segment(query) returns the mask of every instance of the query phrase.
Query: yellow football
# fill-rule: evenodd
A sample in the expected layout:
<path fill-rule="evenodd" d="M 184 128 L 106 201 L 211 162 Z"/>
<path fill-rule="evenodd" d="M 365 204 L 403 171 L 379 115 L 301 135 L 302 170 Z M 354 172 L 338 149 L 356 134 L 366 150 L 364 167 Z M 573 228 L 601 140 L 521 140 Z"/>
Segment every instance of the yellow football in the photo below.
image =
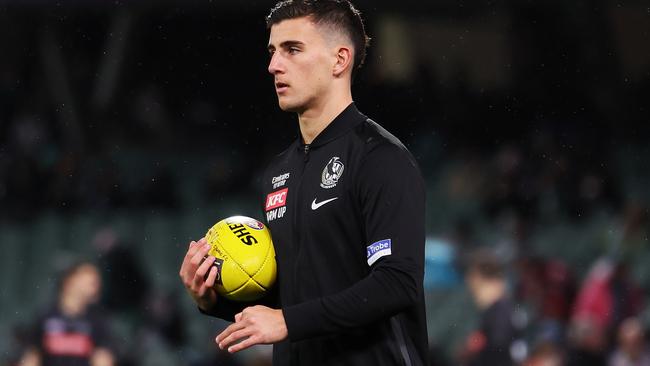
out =
<path fill-rule="evenodd" d="M 236 301 L 249 301 L 256 300 L 262 297 L 270 290 L 276 279 L 276 266 L 275 253 L 270 233 L 267 227 L 259 221 L 245 216 L 234 216 L 221 220 L 209 229 L 205 237 L 212 247 L 208 253 L 216 258 L 214 265 L 218 269 L 215 287 L 218 293 L 226 298 Z"/>

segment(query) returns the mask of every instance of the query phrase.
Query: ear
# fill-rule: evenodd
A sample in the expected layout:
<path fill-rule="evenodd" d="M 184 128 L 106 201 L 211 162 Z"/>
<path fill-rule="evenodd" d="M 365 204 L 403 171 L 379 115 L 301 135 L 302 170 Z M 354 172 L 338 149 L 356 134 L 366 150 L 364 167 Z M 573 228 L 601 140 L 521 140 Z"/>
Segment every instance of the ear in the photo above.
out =
<path fill-rule="evenodd" d="M 333 68 L 333 74 L 335 77 L 339 77 L 344 74 L 347 70 L 351 68 L 353 64 L 353 53 L 351 47 L 347 46 L 339 46 L 336 53 L 336 62 Z"/>

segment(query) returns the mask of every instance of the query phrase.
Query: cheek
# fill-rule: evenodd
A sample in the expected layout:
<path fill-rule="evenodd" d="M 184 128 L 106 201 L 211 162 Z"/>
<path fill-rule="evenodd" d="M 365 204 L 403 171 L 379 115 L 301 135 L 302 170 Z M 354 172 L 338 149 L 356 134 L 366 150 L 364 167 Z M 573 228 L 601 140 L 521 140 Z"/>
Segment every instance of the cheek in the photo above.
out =
<path fill-rule="evenodd" d="M 321 91 L 328 88 L 330 80 L 329 74 L 326 68 L 320 67 L 316 68 L 312 68 L 312 69 L 309 75 L 309 79 L 311 84 L 314 89 Z"/>
<path fill-rule="evenodd" d="M 308 81 L 312 83 L 322 83 L 328 80 L 328 79 L 331 74 L 331 69 L 329 66 L 328 60 L 322 55 L 317 55 L 306 60 L 301 66 L 301 73 L 304 81 Z"/>

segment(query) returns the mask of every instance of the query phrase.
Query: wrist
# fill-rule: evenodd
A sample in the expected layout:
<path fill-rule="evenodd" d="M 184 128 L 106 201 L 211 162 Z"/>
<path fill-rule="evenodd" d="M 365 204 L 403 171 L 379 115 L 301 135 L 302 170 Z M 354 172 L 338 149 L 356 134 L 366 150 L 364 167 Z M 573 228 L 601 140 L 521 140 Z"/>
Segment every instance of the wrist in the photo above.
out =
<path fill-rule="evenodd" d="M 201 311 L 208 313 L 213 309 L 216 304 L 217 298 L 216 294 L 212 293 L 206 293 L 206 295 L 202 297 L 197 297 L 195 298 L 195 302 Z"/>
<path fill-rule="evenodd" d="M 280 331 L 281 339 L 282 340 L 287 338 L 288 336 L 288 331 L 286 323 L 286 319 L 285 319 L 283 310 L 281 309 L 277 309 L 277 314 L 279 315 L 279 319 L 278 330 Z"/>

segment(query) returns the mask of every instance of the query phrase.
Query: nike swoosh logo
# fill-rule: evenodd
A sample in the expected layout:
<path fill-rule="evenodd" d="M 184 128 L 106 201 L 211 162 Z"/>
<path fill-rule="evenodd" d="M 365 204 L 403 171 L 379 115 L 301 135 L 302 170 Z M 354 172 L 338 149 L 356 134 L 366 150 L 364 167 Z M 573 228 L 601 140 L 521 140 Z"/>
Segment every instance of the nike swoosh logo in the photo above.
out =
<path fill-rule="evenodd" d="M 316 197 L 314 200 L 311 205 L 311 209 L 314 210 L 315 210 L 326 204 L 335 200 L 339 198 L 337 197 L 333 197 L 335 198 L 328 199 L 324 201 L 317 203 L 316 202 Z"/>

